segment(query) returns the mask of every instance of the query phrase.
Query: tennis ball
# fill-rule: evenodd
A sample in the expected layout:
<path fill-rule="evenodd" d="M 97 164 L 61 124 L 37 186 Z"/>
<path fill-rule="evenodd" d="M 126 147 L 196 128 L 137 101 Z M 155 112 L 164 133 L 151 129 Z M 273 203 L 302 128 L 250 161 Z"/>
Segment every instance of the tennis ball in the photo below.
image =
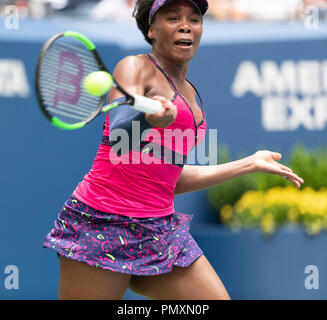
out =
<path fill-rule="evenodd" d="M 91 73 L 85 78 L 84 83 L 84 87 L 88 93 L 94 96 L 102 96 L 106 94 L 109 91 L 113 84 L 113 80 L 112 76 L 108 73 L 104 71 L 98 71 L 96 72 Z"/>

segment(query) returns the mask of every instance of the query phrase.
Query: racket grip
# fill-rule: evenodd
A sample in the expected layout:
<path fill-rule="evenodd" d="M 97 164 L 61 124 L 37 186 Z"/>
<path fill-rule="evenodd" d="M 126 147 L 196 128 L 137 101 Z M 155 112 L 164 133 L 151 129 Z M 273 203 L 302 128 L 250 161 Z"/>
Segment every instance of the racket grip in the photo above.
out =
<path fill-rule="evenodd" d="M 133 108 L 139 111 L 143 112 L 150 113 L 150 114 L 158 112 L 160 109 L 161 111 L 162 106 L 161 102 L 148 98 L 138 95 L 136 95 L 134 96 L 135 100 L 134 105 L 130 106 Z"/>

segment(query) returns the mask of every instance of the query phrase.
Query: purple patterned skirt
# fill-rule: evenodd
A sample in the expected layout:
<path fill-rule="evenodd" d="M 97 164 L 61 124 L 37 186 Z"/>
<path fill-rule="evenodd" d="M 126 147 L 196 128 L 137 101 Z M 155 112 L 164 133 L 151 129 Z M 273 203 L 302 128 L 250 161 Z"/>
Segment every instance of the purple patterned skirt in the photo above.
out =
<path fill-rule="evenodd" d="M 156 275 L 170 272 L 173 266 L 186 267 L 202 255 L 203 253 L 189 232 L 192 215 L 177 212 L 168 216 L 156 218 L 134 218 L 121 215 L 104 213 L 88 206 L 71 196 L 65 203 L 56 220 L 53 228 L 46 237 L 43 246 L 54 250 L 61 255 L 97 267 L 117 272 L 139 275 Z"/>

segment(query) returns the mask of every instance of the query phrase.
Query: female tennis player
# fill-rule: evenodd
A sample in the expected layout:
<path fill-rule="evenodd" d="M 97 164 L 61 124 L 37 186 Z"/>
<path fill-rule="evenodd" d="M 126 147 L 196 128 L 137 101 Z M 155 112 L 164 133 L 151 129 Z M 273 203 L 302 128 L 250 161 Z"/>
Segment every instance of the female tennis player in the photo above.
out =
<path fill-rule="evenodd" d="M 210 174 L 201 172 L 205 167 L 184 164 L 188 152 L 202 141 L 206 128 L 206 119 L 201 98 L 201 106 L 196 103 L 197 91 L 186 78 L 189 64 L 198 49 L 202 33 L 202 21 L 208 5 L 206 0 L 137 0 L 134 14 L 139 28 L 152 49 L 148 55 L 129 56 L 120 61 L 114 71 L 114 77 L 128 92 L 156 99 L 162 103 L 162 110 L 154 114 L 141 113 L 124 106 L 110 110 L 106 117 L 102 140 L 92 168 L 65 203 L 52 229 L 45 239 L 44 246 L 57 251 L 60 261 L 59 299 L 122 299 L 128 286 L 134 292 L 152 299 L 231 299 L 220 279 L 189 232 L 192 215 L 176 212 L 173 203 L 174 195 L 205 189 L 238 176 L 258 171 L 282 175 L 298 188 L 304 182 L 293 171 L 276 161 L 281 159 L 281 154 L 264 150 L 240 160 L 213 167 Z M 132 121 L 137 121 L 143 133 L 156 129 L 162 136 L 167 129 L 191 130 L 193 134 L 191 144 L 176 143 L 171 146 L 172 156 L 167 158 L 162 151 L 168 148 L 162 138 L 151 141 L 160 151 L 152 149 L 151 156 L 161 161 L 149 164 L 121 163 L 115 164 L 109 159 L 116 142 L 110 137 L 114 129 L 122 129 L 132 133 Z M 141 155 L 149 152 L 143 140 L 138 144 L 132 144 L 128 155 L 120 152 L 119 156 Z M 113 88 L 108 97 L 111 101 L 121 98 L 121 94 Z"/>

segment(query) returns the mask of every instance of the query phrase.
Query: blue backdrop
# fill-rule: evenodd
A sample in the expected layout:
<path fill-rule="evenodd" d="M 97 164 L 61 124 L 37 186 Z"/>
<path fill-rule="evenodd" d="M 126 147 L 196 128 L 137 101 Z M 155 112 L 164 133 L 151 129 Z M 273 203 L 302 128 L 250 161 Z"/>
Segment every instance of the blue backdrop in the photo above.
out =
<path fill-rule="evenodd" d="M 93 39 L 111 71 L 122 57 L 150 51 L 134 25 L 110 25 L 106 23 L 68 22 L 62 19 L 45 21 L 21 21 L 18 30 L 5 30 L 4 22 L 0 19 L 0 110 L 1 164 L 0 209 L 2 229 L 0 235 L 0 299 L 55 299 L 57 294 L 58 266 L 55 254 L 41 247 L 44 236 L 50 229 L 61 206 L 92 165 L 102 133 L 103 116 L 94 121 L 85 128 L 74 132 L 61 131 L 51 126 L 40 113 L 35 99 L 33 82 L 36 62 L 42 43 L 52 34 L 70 29 L 84 33 Z M 243 24 L 234 24 L 206 22 L 202 44 L 190 67 L 188 78 L 195 84 L 204 100 L 208 129 L 218 129 L 218 151 L 224 142 L 230 146 L 233 158 L 238 157 L 241 152 L 247 155 L 263 147 L 281 151 L 286 158 L 294 143 L 300 142 L 313 147 L 326 143 L 327 106 L 326 101 L 327 79 L 327 65 L 324 54 L 326 45 L 327 25 L 320 24 L 320 30 L 307 31 L 302 24 L 290 25 L 286 24 L 276 25 L 247 23 Z M 278 253 L 283 244 L 283 232 L 277 246 L 266 247 L 264 243 L 257 251 L 249 250 L 249 256 L 240 256 L 237 251 L 241 242 L 244 247 L 247 241 L 261 241 L 261 236 L 246 233 L 236 237 L 219 228 L 214 229 L 215 240 L 209 237 L 207 232 L 217 220 L 214 212 L 208 203 L 205 190 L 176 197 L 175 204 L 176 210 L 194 214 L 192 231 L 217 271 L 221 276 L 232 297 L 238 299 L 265 298 L 291 298 L 326 297 L 322 282 L 319 289 L 309 296 L 303 284 L 305 276 L 302 271 L 288 283 L 278 282 L 283 288 L 275 285 L 281 271 L 290 276 L 295 265 L 303 271 L 306 265 L 317 263 L 320 270 L 327 269 L 322 236 L 309 247 L 310 256 L 303 256 L 296 241 L 292 242 L 291 251 L 297 248 L 298 256 L 291 264 L 278 265 Z M 5 268 L 9 265 L 16 265 L 19 270 L 19 290 L 8 290 L 5 286 Z M 277 258 L 270 260 L 270 270 L 259 264 L 255 275 L 251 274 L 253 257 L 263 254 L 267 250 Z M 320 280 L 327 285 L 323 275 Z M 279 269 L 274 271 L 274 262 Z M 226 249 L 230 256 L 226 260 Z M 128 293 L 127 298 L 136 297 Z M 107 30 L 115 30 L 111 35 Z M 294 237 L 303 237 L 300 233 Z"/>

